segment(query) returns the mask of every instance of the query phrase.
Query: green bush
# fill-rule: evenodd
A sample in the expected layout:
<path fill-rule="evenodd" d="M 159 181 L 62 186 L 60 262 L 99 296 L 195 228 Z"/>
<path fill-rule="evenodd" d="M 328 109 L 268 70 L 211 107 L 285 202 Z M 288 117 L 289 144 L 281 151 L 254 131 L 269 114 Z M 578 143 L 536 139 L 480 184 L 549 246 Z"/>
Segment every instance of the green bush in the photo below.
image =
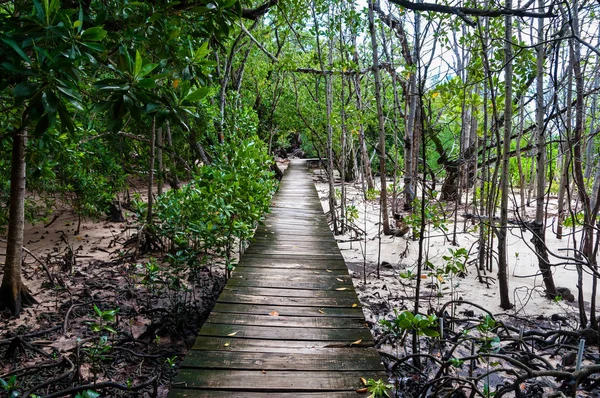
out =
<path fill-rule="evenodd" d="M 233 243 L 237 240 L 245 240 L 253 234 L 254 227 L 268 209 L 271 197 L 275 189 L 275 182 L 269 167 L 271 161 L 264 144 L 256 136 L 245 139 L 233 139 L 218 148 L 219 151 L 212 164 L 202 166 L 191 182 L 180 189 L 168 191 L 158 199 L 155 209 L 155 232 L 167 242 L 171 253 L 183 253 L 187 259 L 185 263 L 192 267 L 198 262 L 190 261 L 190 255 L 210 252 L 218 256 L 224 256 L 229 270 L 231 266 L 230 255 Z M 206 255 L 200 263 L 206 263 Z"/>

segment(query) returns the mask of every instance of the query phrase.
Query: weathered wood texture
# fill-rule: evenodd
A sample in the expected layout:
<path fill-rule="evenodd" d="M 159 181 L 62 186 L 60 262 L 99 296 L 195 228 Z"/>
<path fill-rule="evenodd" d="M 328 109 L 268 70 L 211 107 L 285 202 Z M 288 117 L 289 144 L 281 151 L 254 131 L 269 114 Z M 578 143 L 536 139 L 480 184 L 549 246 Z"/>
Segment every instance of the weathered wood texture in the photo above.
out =
<path fill-rule="evenodd" d="M 373 348 L 373 341 L 342 257 L 329 229 L 310 175 L 303 161 L 292 161 L 273 200 L 271 212 L 257 231 L 255 237 L 226 286 L 210 316 L 199 332 L 196 343 L 183 362 L 169 397 L 336 397 L 357 396 L 355 390 L 363 388 L 361 378 L 387 378 L 379 356 Z"/>

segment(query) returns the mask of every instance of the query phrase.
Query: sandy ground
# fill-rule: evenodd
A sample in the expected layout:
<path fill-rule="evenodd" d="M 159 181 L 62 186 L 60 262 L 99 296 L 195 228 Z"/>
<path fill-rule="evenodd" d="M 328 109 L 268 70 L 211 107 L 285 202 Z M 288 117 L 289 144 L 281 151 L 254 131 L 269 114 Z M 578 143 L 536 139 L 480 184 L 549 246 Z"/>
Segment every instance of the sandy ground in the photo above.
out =
<path fill-rule="evenodd" d="M 486 274 L 491 277 L 489 286 L 479 281 L 476 265 L 478 232 L 471 221 L 459 216 L 457 226 L 457 246 L 452 246 L 450 241 L 454 226 L 451 219 L 446 221 L 448 231 L 444 233 L 429 226 L 424 246 L 424 257 L 436 267 L 442 266 L 445 262 L 442 256 L 449 256 L 449 248 L 456 249 L 462 247 L 469 251 L 469 256 L 466 276 L 440 282 L 437 278 L 423 276 L 423 290 L 421 294 L 425 299 L 422 311 L 426 312 L 429 307 L 435 309 L 453 297 L 474 302 L 486 308 L 492 313 L 519 316 L 540 316 L 549 317 L 555 314 L 567 317 L 574 328 L 577 324 L 577 309 L 575 305 L 564 300 L 556 302 L 545 298 L 542 278 L 539 272 L 537 256 L 531 243 L 531 234 L 516 226 L 510 228 L 508 240 L 509 276 L 509 287 L 513 309 L 505 311 L 500 308 L 498 287 L 496 281 L 497 267 Z M 369 302 L 379 301 L 379 306 L 387 308 L 389 314 L 393 308 L 407 306 L 412 309 L 410 296 L 414 295 L 407 280 L 399 276 L 410 270 L 416 275 L 419 243 L 411 238 L 412 231 L 401 237 L 379 235 L 379 200 L 365 201 L 358 185 L 348 185 L 347 203 L 356 206 L 360 217 L 353 223 L 367 234 L 357 239 L 353 232 L 337 236 L 338 245 L 353 275 L 360 298 Z M 577 275 L 574 263 L 552 256 L 553 273 L 557 287 L 566 287 L 576 296 Z M 560 256 L 573 255 L 567 249 L 573 247 L 573 236 L 568 228 L 563 232 L 567 235 L 560 240 L 554 236 L 555 220 L 550 216 L 546 232 L 548 248 Z M 316 184 L 325 211 L 328 212 L 328 185 L 319 180 Z M 592 278 L 589 274 L 584 274 L 585 305 L 589 304 Z M 367 308 L 366 315 L 369 321 L 374 322 L 386 312 Z M 381 278 L 375 277 L 378 260 L 384 265 L 380 269 Z M 548 210 L 549 214 L 556 214 L 556 203 L 551 203 Z M 367 271 L 367 290 L 363 285 L 363 268 Z M 529 206 L 528 211 L 533 214 L 535 209 Z M 459 209 L 459 215 L 465 213 Z"/>

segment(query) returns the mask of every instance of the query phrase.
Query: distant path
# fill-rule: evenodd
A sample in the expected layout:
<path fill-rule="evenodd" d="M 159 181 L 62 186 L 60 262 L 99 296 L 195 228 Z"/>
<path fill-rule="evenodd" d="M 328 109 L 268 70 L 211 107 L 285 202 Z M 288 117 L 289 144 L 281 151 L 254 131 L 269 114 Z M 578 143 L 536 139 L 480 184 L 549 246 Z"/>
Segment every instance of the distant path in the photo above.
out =
<path fill-rule="evenodd" d="M 183 362 L 169 398 L 192 397 L 357 397 L 356 390 L 364 387 L 359 378 L 387 379 L 377 351 L 372 348 L 373 341 L 342 256 L 330 231 L 311 177 L 303 161 L 295 160 L 290 163 L 278 192 L 273 199 L 272 212 L 267 215 L 264 225 L 258 228 L 255 237 L 219 298 L 214 309 L 200 331 L 196 343 Z"/>

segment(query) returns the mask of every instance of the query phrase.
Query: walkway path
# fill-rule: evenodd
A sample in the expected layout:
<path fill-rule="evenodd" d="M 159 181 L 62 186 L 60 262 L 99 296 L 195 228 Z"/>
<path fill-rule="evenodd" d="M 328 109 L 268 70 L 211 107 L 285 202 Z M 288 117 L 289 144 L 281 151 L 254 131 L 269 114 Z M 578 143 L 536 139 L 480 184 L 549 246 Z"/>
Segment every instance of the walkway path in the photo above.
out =
<path fill-rule="evenodd" d="M 372 347 L 373 342 L 344 261 L 329 228 L 310 175 L 303 161 L 293 161 L 288 168 L 264 225 L 258 228 L 256 235 L 218 300 L 207 321 L 201 329 L 195 344 L 184 360 L 169 397 L 297 397 L 357 397 L 356 390 L 364 387 L 360 378 L 387 379 L 378 354 Z"/>

